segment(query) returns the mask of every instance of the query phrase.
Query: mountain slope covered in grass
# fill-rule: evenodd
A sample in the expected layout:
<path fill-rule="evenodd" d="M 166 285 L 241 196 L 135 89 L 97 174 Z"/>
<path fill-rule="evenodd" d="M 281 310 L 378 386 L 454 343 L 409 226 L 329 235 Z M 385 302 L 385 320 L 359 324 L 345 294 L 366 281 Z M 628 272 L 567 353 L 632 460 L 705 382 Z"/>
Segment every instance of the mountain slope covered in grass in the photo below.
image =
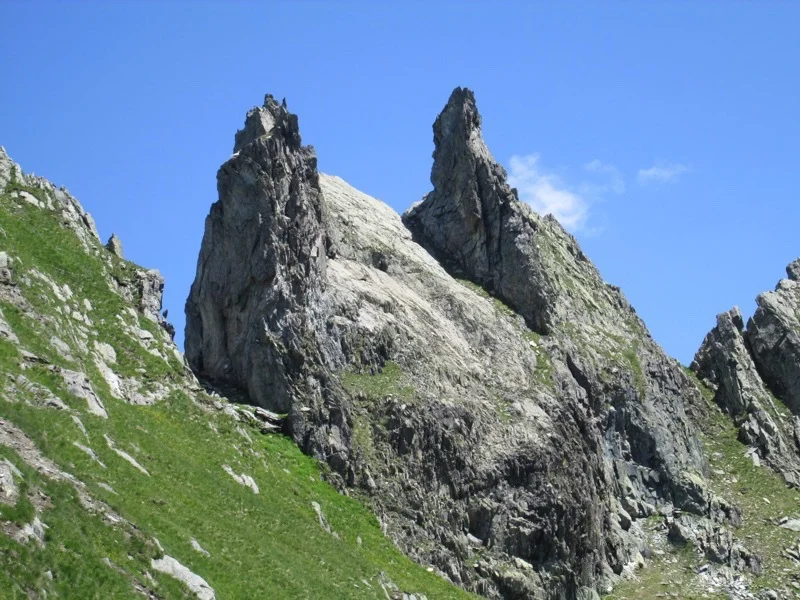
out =
<path fill-rule="evenodd" d="M 69 194 L 41 179 L 27 176 L 0 150 L 0 478 L 0 597 L 5 598 L 337 598 L 387 598 L 406 592 L 434 598 L 465 598 L 469 596 L 404 556 L 387 540 L 373 514 L 323 481 L 318 464 L 280 434 L 260 432 L 270 428 L 249 411 L 205 391 L 187 369 L 160 316 L 161 277 L 122 259 L 99 242 L 92 221 Z"/>

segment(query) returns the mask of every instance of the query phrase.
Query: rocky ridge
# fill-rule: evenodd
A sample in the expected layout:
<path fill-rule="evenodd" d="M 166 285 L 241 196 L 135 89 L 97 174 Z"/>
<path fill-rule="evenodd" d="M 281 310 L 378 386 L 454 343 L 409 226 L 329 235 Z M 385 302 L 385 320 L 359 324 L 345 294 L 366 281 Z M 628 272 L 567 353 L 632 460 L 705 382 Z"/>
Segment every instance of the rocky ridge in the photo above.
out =
<path fill-rule="evenodd" d="M 736 307 L 717 316 L 717 323 L 704 340 L 691 366 L 698 376 L 714 393 L 714 401 L 738 424 L 740 441 L 752 447 L 754 462 L 763 460 L 782 475 L 788 485 L 800 486 L 800 258 L 786 266 L 787 278 L 780 281 L 774 291 L 761 294 L 757 299 L 757 309 L 745 327 L 740 310 Z"/>
<path fill-rule="evenodd" d="M 399 547 L 420 562 L 430 564 L 455 583 L 490 598 L 593 598 L 643 562 L 642 522 L 661 514 L 674 538 L 695 544 L 722 568 L 759 570 L 759 560 L 728 531 L 738 520 L 736 509 L 709 490 L 709 467 L 691 415 L 707 410 L 700 391 L 675 361 L 664 355 L 619 289 L 605 283 L 573 239 L 552 217 L 541 217 L 520 202 L 483 142 L 473 93 L 456 89 L 434 125 L 433 191 L 401 219 L 390 208 L 333 177 L 317 173 L 314 150 L 300 143 L 297 118 L 271 97 L 248 113 L 244 129 L 236 135 L 234 154 L 218 171 L 219 199 L 209 212 L 194 285 L 187 303 L 186 357 L 198 375 L 214 384 L 245 389 L 252 403 L 287 414 L 286 430 L 305 451 L 329 464 L 336 484 L 368 500 Z"/>

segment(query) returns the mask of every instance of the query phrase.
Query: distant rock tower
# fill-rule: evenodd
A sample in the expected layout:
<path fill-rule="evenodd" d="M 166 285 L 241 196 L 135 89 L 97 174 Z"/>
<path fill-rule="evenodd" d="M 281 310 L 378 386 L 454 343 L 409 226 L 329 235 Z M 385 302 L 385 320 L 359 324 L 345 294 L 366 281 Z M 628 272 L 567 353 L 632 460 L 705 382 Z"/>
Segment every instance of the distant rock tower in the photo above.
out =
<path fill-rule="evenodd" d="M 119 258 L 123 258 L 123 250 L 122 243 L 119 237 L 113 232 L 105 246 L 111 253 L 119 257 Z"/>

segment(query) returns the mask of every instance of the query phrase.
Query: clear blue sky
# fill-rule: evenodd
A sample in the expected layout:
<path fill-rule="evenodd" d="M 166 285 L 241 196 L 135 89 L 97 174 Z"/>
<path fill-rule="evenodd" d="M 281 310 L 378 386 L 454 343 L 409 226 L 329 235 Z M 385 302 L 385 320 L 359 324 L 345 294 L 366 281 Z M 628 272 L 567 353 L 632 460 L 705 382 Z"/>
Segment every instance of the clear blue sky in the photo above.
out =
<path fill-rule="evenodd" d="M 20 2 L 5 0 L 0 8 L 1 79 L 0 142 L 22 167 L 68 187 L 94 216 L 103 238 L 115 231 L 122 239 L 127 257 L 166 276 L 165 305 L 180 332 L 183 327 L 183 305 L 194 275 L 205 215 L 216 196 L 216 169 L 228 157 L 245 113 L 268 93 L 285 98 L 299 117 L 303 141 L 317 147 L 320 170 L 337 175 L 402 212 L 429 189 L 433 121 L 456 85 L 474 88 L 484 120 L 484 134 L 496 159 L 513 171 L 523 197 L 562 216 L 607 280 L 621 286 L 666 351 L 687 363 L 718 313 L 737 303 L 750 315 L 757 293 L 774 287 L 788 261 L 800 255 L 800 34 L 800 2 L 569 2 L 565 3 L 305 2 L 282 3 Z"/>

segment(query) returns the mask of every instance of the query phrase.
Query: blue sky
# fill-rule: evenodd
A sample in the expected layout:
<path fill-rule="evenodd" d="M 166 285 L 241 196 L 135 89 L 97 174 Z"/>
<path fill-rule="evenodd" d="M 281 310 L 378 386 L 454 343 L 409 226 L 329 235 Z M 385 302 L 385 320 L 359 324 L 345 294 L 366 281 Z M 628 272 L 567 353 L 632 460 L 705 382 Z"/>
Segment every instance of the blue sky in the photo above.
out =
<path fill-rule="evenodd" d="M 94 216 L 103 238 L 116 231 L 130 260 L 160 269 L 167 279 L 165 305 L 179 330 L 183 329 L 183 305 L 195 272 L 204 219 L 216 195 L 216 169 L 231 153 L 234 135 L 249 108 L 261 102 L 266 92 L 285 98 L 298 117 L 304 142 L 316 146 L 320 167 L 402 211 L 429 190 L 433 121 L 457 84 L 475 89 L 488 146 L 535 209 L 555 212 L 572 231 L 608 281 L 620 285 L 666 351 L 688 363 L 717 313 L 737 304 L 750 315 L 757 293 L 773 288 L 788 262 L 800 254 L 798 192 L 800 188 L 800 4 L 791 2 L 574 2 L 558 3 L 314 2 L 270 3 L 66 2 L 52 3 L 4 1 L 0 23 L 3 91 L 0 95 L 0 142 L 22 167 L 68 187 Z"/>

